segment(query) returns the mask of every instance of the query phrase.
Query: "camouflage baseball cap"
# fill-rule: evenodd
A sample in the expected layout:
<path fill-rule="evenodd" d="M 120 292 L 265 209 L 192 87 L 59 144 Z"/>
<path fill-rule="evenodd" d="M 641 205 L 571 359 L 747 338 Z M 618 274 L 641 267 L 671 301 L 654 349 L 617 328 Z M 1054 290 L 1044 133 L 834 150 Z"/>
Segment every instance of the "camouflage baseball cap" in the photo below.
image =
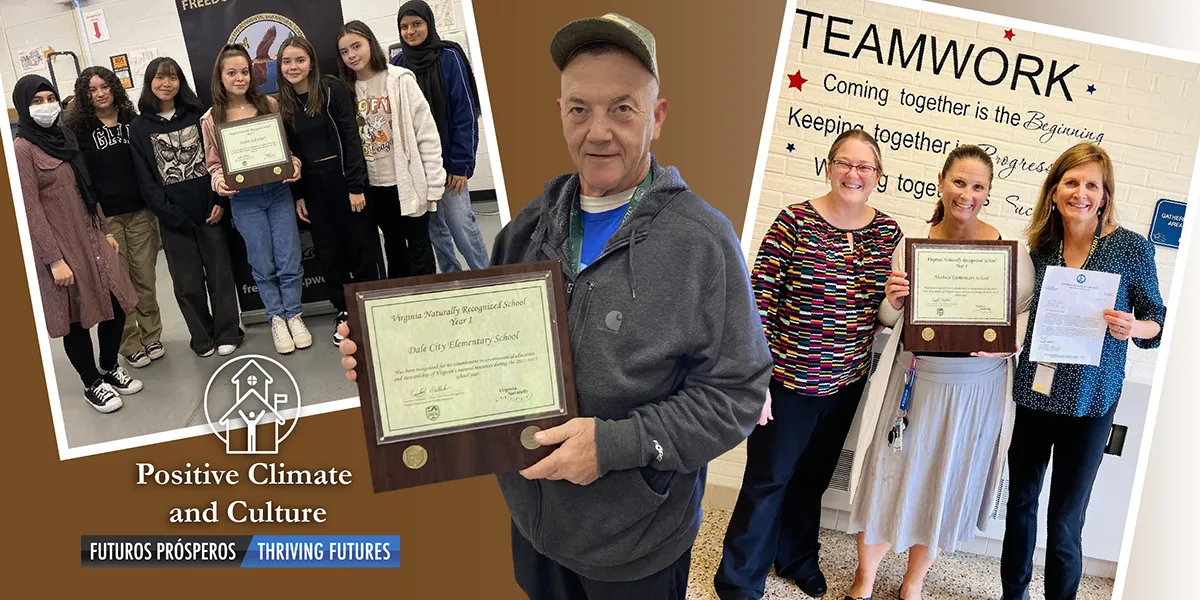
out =
<path fill-rule="evenodd" d="M 654 37 L 648 30 L 630 19 L 615 13 L 609 13 L 599 17 L 591 17 L 572 21 L 560 29 L 551 41 L 551 54 L 555 63 L 560 70 L 564 69 L 572 55 L 582 46 L 595 42 L 606 42 L 615 44 L 632 52 L 651 72 L 657 81 L 658 75 Z"/>

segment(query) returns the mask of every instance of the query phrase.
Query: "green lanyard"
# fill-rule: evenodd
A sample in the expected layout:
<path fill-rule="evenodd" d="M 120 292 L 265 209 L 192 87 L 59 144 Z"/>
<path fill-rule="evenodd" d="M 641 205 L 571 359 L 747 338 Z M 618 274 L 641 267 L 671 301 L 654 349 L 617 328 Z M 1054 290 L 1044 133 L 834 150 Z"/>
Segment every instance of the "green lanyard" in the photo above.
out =
<path fill-rule="evenodd" d="M 570 237 L 572 256 L 571 270 L 573 274 L 578 275 L 581 261 L 583 231 L 581 203 L 578 192 L 573 202 L 570 220 Z M 624 225 L 635 211 L 639 202 L 651 186 L 653 179 L 652 169 L 638 186 L 627 204 L 618 228 Z"/>
<path fill-rule="evenodd" d="M 1088 254 L 1081 266 L 1080 269 L 1086 270 L 1097 247 L 1102 232 L 1103 222 L 1101 219 L 1097 225 L 1094 237 L 1090 246 Z M 1059 266 L 1067 267 L 1065 260 L 1064 249 L 1064 240 L 1060 240 L 1060 246 L 1058 255 L 1059 261 Z"/>

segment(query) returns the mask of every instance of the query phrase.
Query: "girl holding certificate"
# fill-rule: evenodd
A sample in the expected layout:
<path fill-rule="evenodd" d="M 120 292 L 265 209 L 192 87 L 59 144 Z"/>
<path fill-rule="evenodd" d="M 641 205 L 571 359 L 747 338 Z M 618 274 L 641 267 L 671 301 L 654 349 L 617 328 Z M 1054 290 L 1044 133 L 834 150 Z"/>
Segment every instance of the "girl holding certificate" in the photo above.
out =
<path fill-rule="evenodd" d="M 330 301 L 338 311 L 334 326 L 334 344 L 340 344 L 342 337 L 336 333 L 337 326 L 348 320 L 344 291 L 345 283 L 383 279 L 379 234 L 369 212 L 364 192 L 367 185 L 366 163 L 361 148 L 354 95 L 338 78 L 321 76 L 313 46 L 306 38 L 297 36 L 284 41 L 279 51 L 280 108 L 291 146 L 304 166 L 305 178 L 293 186 L 299 218 L 311 224 L 314 246 L 324 274 Z"/>
<path fill-rule="evenodd" d="M 221 196 L 229 197 L 234 224 L 245 243 L 252 274 L 271 326 L 276 351 L 283 355 L 311 345 L 312 338 L 301 317 L 302 273 L 300 242 L 295 206 L 288 184 L 300 178 L 300 159 L 293 154 L 294 176 L 282 182 L 269 183 L 234 191 L 226 185 L 215 129 L 216 125 L 273 113 L 278 110 L 278 102 L 257 90 L 251 71 L 251 59 L 243 46 L 232 44 L 225 46 L 216 60 L 212 77 L 212 107 L 201 119 L 208 170 L 212 177 L 212 187 Z"/>
<path fill-rule="evenodd" d="M 337 41 L 340 57 L 339 76 L 355 93 L 363 152 L 365 156 L 369 184 L 365 190 L 366 199 L 376 223 L 384 235 L 388 278 L 435 274 L 436 265 L 429 235 L 429 212 L 437 210 L 437 202 L 444 194 L 447 178 L 443 165 L 441 141 L 433 115 L 412 71 L 388 64 L 382 49 L 370 28 L 360 21 L 351 21 L 342 28 Z"/>
<path fill-rule="evenodd" d="M 14 139 L 14 153 L 36 267 L 38 286 L 48 334 L 52 338 L 62 338 L 67 357 L 81 379 L 85 401 L 100 413 L 110 413 L 122 407 L 121 395 L 137 393 L 144 387 L 141 381 L 131 378 L 117 362 L 126 313 L 136 306 L 137 295 L 118 258 L 119 247 L 97 198 L 76 137 L 61 124 L 57 90 L 40 75 L 25 75 L 15 84 L 12 99 L 19 117 Z M 90 329 L 98 328 L 99 364 Z"/>
<path fill-rule="evenodd" d="M 1038 502 L 1046 469 L 1053 452 L 1053 474 L 1049 498 L 1044 596 L 1049 600 L 1074 598 L 1081 579 L 1082 561 L 1081 533 L 1093 483 L 1101 464 L 1125 376 L 1126 355 L 1130 340 L 1141 349 L 1158 347 L 1166 311 L 1159 289 L 1153 246 L 1144 237 L 1117 224 L 1115 214 L 1115 179 L 1112 162 L 1106 152 L 1093 144 L 1081 143 L 1064 152 L 1049 170 L 1027 233 L 1035 274 L 1035 289 L 1040 291 L 1048 266 L 1120 274 L 1114 308 L 1104 311 L 1107 328 L 1098 365 L 1031 363 L 1029 357 L 1039 300 L 1035 293 L 1023 352 L 1014 380 L 1015 420 L 1008 455 L 1010 482 L 1001 566 L 1004 599 L 1022 599 L 1030 583 L 1037 530 Z"/>
<path fill-rule="evenodd" d="M 857 534 L 859 565 L 847 598 L 871 598 L 878 566 L 889 549 L 910 554 L 898 597 L 905 600 L 919 600 L 925 576 L 939 551 L 954 552 L 985 525 L 1002 471 L 1014 406 L 1011 400 L 1012 354 L 978 353 L 963 355 L 915 353 L 905 350 L 902 335 L 906 300 L 909 290 L 903 246 L 898 246 L 891 262 L 893 271 L 886 285 L 886 298 L 879 306 L 879 322 L 893 329 L 870 383 L 859 434 L 862 471 L 852 485 L 849 533 Z M 977 146 L 961 146 L 951 151 L 938 177 L 940 197 L 928 230 L 918 237 L 943 240 L 998 240 L 1000 232 L 977 217 L 987 201 L 994 170 L 989 155 Z M 1026 249 L 1018 248 L 1016 317 L 1017 339 L 1021 338 L 1033 289 L 1033 267 Z"/>
<path fill-rule="evenodd" d="M 830 191 L 821 197 L 784 208 L 764 237 L 751 276 L 763 324 L 775 364 L 762 419 L 749 437 L 743 485 L 725 538 L 723 558 L 714 582 L 722 600 L 761 597 L 772 564 L 780 576 L 794 580 L 805 593 L 818 598 L 828 587 L 818 564 L 818 537 L 822 495 L 829 486 L 864 388 L 870 366 L 878 306 L 883 300 L 891 257 L 903 235 L 895 221 L 866 203 L 882 174 L 880 151 L 874 139 L 861 129 L 850 129 L 839 136 L 830 148 L 826 165 Z"/>
<path fill-rule="evenodd" d="M 190 348 L 201 357 L 231 355 L 243 340 L 235 282 L 231 269 L 228 236 L 221 222 L 228 208 L 228 202 L 213 191 L 208 170 L 200 122 L 203 107 L 178 63 L 168 56 L 151 60 L 147 68 L 138 105 L 140 115 L 132 122 L 130 135 L 136 173 L 144 197 L 158 219 L 163 249 L 174 288 L 174 294 L 190 335 Z"/>

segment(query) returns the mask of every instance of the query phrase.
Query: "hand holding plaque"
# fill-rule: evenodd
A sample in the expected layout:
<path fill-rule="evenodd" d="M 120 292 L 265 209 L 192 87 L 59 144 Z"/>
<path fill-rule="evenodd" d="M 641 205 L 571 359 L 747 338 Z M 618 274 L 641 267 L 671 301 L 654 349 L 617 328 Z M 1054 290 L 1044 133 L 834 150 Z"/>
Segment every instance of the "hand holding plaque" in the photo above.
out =
<path fill-rule="evenodd" d="M 1016 347 L 1016 269 L 1017 241 L 961 241 L 922 239 L 907 239 L 905 250 L 905 266 L 909 279 L 908 309 L 905 314 L 904 335 L 906 349 L 915 352 L 969 353 L 974 352 L 1013 352 Z"/>
<path fill-rule="evenodd" d="M 535 433 L 570 420 L 576 413 L 573 374 L 569 351 L 561 265 L 554 261 L 350 285 L 346 289 L 350 328 L 357 344 L 356 369 L 374 487 L 377 492 L 493 473 L 520 471 L 534 464 L 555 450 L 537 443 Z"/>
<path fill-rule="evenodd" d="M 215 126 L 215 130 L 221 161 L 225 174 L 225 185 L 231 190 L 238 190 L 265 184 L 290 180 L 295 175 L 295 169 L 286 139 L 286 135 L 281 115 L 274 113 L 251 118 L 223 123 Z"/>

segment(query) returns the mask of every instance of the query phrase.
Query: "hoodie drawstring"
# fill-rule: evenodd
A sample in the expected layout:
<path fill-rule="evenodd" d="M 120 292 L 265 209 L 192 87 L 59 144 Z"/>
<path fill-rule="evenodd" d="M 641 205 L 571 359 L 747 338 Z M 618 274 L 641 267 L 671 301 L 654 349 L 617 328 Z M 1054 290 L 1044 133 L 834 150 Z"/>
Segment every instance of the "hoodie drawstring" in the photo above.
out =
<path fill-rule="evenodd" d="M 634 269 L 634 251 L 637 241 L 637 234 L 636 227 L 631 229 L 630 245 L 628 265 L 630 273 L 630 286 L 633 299 L 636 299 L 636 275 Z"/>

